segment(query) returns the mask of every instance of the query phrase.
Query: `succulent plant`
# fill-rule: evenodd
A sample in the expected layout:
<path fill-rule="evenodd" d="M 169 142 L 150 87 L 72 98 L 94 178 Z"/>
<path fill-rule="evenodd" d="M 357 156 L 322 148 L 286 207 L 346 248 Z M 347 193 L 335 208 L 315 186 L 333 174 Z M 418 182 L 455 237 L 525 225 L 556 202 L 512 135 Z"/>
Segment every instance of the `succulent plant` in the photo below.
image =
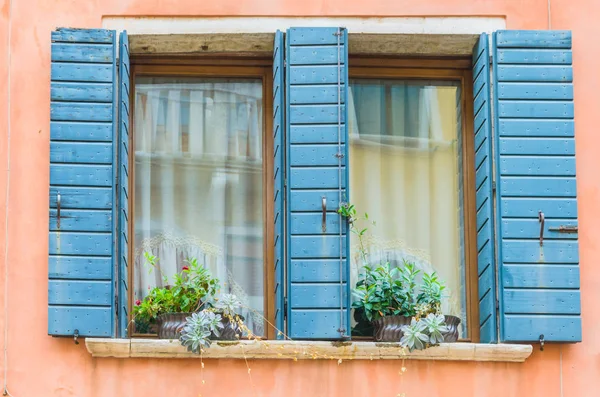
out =
<path fill-rule="evenodd" d="M 210 337 L 213 333 L 218 336 L 220 335 L 220 330 L 223 326 L 220 315 L 208 310 L 204 310 L 197 313 L 192 313 L 192 315 L 186 319 L 186 323 L 181 332 L 180 341 L 183 346 L 187 347 L 188 351 L 199 354 L 202 348 L 206 348 L 210 347 L 211 343 Z"/>
<path fill-rule="evenodd" d="M 215 302 L 214 306 L 216 310 L 226 316 L 231 317 L 237 315 L 236 310 L 242 306 L 242 302 L 236 295 L 232 294 L 224 294 Z"/>
<path fill-rule="evenodd" d="M 418 350 L 423 350 L 426 346 L 429 341 L 429 335 L 426 334 L 426 326 L 424 322 L 413 318 L 410 325 L 404 326 L 402 328 L 404 334 L 400 342 L 403 347 L 407 347 L 409 351 Z"/>
<path fill-rule="evenodd" d="M 445 319 L 444 315 L 438 314 L 428 314 L 427 317 L 420 320 L 425 326 L 425 332 L 429 337 L 429 343 L 433 345 L 438 344 L 444 341 L 444 337 L 443 333 L 448 332 L 448 327 L 446 326 Z"/>

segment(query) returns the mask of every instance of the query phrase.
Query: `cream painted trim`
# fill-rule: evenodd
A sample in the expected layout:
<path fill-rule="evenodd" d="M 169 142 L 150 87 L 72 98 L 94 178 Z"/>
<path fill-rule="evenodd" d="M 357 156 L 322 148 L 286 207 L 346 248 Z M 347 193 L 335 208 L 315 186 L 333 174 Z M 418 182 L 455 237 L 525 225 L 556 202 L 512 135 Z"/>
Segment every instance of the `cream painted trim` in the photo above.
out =
<path fill-rule="evenodd" d="M 107 16 L 102 19 L 102 27 L 106 29 L 127 30 L 129 35 L 153 34 L 195 34 L 218 33 L 273 33 L 278 29 L 284 31 L 288 28 L 300 26 L 305 27 L 336 26 L 346 27 L 349 33 L 426 34 L 474 34 L 489 33 L 506 28 L 506 22 L 504 17 L 352 17 L 151 17 Z"/>
<path fill-rule="evenodd" d="M 420 351 L 406 352 L 396 343 L 356 342 L 325 342 L 287 341 L 243 341 L 236 342 L 213 342 L 212 346 L 204 351 L 202 357 L 206 359 L 317 359 L 352 360 L 401 359 L 458 361 L 503 362 L 523 362 L 532 354 L 532 345 L 453 343 L 443 344 Z M 111 339 L 89 338 L 84 341 L 89 352 L 95 357 L 138 358 L 199 358 L 200 356 L 189 352 L 176 340 L 144 339 Z"/>

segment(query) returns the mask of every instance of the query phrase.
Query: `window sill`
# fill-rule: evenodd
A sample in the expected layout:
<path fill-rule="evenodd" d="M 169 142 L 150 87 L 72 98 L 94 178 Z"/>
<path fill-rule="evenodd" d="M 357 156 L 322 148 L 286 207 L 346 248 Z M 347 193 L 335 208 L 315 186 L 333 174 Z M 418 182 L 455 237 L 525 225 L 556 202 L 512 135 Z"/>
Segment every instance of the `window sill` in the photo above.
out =
<path fill-rule="evenodd" d="M 228 342 L 216 341 L 201 355 L 205 359 L 330 359 L 355 360 L 395 359 L 497 362 L 524 362 L 532 353 L 532 345 L 456 343 L 443 344 L 424 350 L 404 353 L 397 343 L 358 342 L 254 341 L 243 340 L 238 342 Z M 85 342 L 89 352 L 95 357 L 138 358 L 199 358 L 200 356 L 189 352 L 175 340 L 143 339 L 114 339 L 88 338 Z"/>

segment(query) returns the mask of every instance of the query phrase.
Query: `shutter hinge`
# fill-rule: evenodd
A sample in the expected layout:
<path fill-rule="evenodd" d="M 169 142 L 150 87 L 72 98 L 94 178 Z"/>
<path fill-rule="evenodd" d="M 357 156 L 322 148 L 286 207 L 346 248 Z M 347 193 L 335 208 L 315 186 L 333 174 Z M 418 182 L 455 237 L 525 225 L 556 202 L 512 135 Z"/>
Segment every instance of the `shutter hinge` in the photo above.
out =
<path fill-rule="evenodd" d="M 118 296 L 119 295 L 115 294 L 115 315 L 118 316 L 119 312 Z M 117 286 L 118 288 L 118 285 Z"/>
<path fill-rule="evenodd" d="M 495 194 L 496 190 L 496 181 L 492 181 L 492 190 Z"/>
<path fill-rule="evenodd" d="M 493 56 L 491 53 L 489 56 L 489 64 L 492 65 L 493 63 Z"/>
<path fill-rule="evenodd" d="M 287 319 L 288 302 L 288 301 L 287 297 L 284 297 L 284 309 L 283 311 L 284 315 L 284 319 Z"/>
<path fill-rule="evenodd" d="M 287 67 L 287 59 L 286 61 L 284 58 L 283 63 L 284 68 Z"/>

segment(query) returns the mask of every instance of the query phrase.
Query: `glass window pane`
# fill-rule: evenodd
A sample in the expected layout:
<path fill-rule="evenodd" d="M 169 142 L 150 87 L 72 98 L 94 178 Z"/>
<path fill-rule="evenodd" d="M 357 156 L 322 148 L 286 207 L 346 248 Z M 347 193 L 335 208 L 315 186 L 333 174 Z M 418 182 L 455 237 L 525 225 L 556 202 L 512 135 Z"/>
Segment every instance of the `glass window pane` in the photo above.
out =
<path fill-rule="evenodd" d="M 459 84 L 440 81 L 415 81 L 364 79 L 356 79 L 350 81 L 349 112 L 351 201 L 360 213 L 366 212 L 376 225 L 369 225 L 367 244 L 369 264 L 389 263 L 398 267 L 406 260 L 412 262 L 423 272 L 437 272 L 446 285 L 446 295 L 442 303 L 444 313 L 459 316 L 463 325 L 461 336 L 466 335 L 466 310 L 462 183 L 461 101 Z M 357 237 L 352 235 L 352 285 L 356 284 L 363 262 L 357 253 Z"/>
<path fill-rule="evenodd" d="M 161 273 L 170 279 L 186 265 L 186 259 L 195 258 L 226 286 L 221 291 L 234 293 L 241 298 L 246 307 L 241 312 L 247 325 L 258 335 L 263 335 L 264 295 L 263 244 L 263 163 L 262 155 L 263 123 L 263 87 L 260 79 L 138 77 L 135 83 L 134 137 L 135 141 L 134 286 L 134 300 L 144 298 L 150 288 L 164 285 Z M 156 271 L 150 272 L 143 253 L 148 252 L 159 258 Z"/>

